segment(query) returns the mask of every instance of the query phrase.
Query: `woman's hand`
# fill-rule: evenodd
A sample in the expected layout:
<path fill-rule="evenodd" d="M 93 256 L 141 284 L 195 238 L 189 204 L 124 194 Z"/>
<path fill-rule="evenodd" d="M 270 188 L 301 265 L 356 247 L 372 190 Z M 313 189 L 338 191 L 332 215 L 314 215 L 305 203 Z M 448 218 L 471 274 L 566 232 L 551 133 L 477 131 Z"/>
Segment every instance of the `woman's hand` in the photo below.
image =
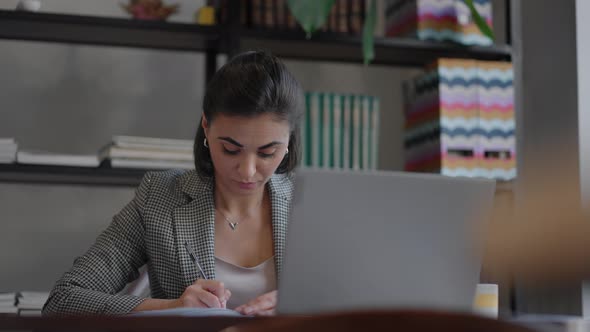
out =
<path fill-rule="evenodd" d="M 227 289 L 225 289 L 223 282 L 215 280 L 208 280 L 200 279 L 186 289 L 179 299 L 175 300 L 172 307 L 189 307 L 212 308 L 226 308 L 226 304 L 231 296 L 231 292 Z"/>
<path fill-rule="evenodd" d="M 277 291 L 275 290 L 268 293 L 262 295 L 252 300 L 247 303 L 236 308 L 235 310 L 245 315 L 266 316 L 271 316 L 275 314 L 275 309 L 277 301 Z"/>

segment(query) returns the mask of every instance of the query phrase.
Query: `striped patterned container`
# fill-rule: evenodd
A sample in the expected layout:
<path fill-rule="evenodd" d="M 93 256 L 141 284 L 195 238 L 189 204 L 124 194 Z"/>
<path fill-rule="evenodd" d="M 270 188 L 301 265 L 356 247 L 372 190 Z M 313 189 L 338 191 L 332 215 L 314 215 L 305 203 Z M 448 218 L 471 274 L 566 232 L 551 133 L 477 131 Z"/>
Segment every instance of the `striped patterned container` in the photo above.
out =
<path fill-rule="evenodd" d="M 451 41 L 466 45 L 491 45 L 493 41 L 481 33 L 473 20 L 469 9 L 463 0 L 386 0 L 385 11 L 385 35 L 392 37 L 416 37 L 422 40 Z M 490 0 L 474 0 L 474 4 L 479 14 L 492 26 L 492 6 Z"/>
<path fill-rule="evenodd" d="M 512 73 L 511 63 L 501 62 L 485 62 L 473 60 L 440 59 L 427 69 L 426 73 L 405 84 L 406 105 L 405 140 L 406 162 L 405 167 L 406 171 L 435 172 L 450 176 L 482 177 L 505 180 L 513 179 L 516 175 Z"/>

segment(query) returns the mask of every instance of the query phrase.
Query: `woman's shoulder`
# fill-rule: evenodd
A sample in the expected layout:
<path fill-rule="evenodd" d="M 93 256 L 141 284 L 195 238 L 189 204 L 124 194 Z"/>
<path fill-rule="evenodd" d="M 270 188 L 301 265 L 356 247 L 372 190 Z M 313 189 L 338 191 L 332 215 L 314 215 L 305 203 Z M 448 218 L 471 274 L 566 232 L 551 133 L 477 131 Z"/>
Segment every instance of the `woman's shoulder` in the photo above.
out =
<path fill-rule="evenodd" d="M 271 178 L 269 182 L 271 190 L 276 194 L 285 198 L 286 199 L 291 200 L 293 193 L 294 188 L 293 179 L 293 174 L 274 174 Z"/>
<path fill-rule="evenodd" d="M 203 179 L 193 170 L 187 170 L 173 169 L 164 171 L 151 171 L 146 174 L 140 187 L 147 186 L 150 198 L 159 202 L 164 201 L 168 201 L 171 203 L 183 203 L 192 198 L 194 199 L 200 192 L 212 190 L 212 180 Z"/>

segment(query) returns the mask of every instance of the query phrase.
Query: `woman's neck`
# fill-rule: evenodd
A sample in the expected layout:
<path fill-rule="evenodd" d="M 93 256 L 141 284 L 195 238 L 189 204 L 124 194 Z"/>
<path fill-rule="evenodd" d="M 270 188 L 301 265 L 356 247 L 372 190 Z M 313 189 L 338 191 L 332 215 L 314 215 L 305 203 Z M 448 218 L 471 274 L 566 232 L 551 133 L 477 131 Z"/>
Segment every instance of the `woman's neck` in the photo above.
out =
<path fill-rule="evenodd" d="M 226 214 L 236 217 L 245 218 L 256 215 L 260 212 L 260 209 L 264 203 L 265 197 L 267 194 L 264 188 L 259 192 L 253 193 L 250 195 L 239 195 L 233 194 L 226 190 L 221 185 L 215 184 L 215 203 L 216 209 L 223 211 Z"/>

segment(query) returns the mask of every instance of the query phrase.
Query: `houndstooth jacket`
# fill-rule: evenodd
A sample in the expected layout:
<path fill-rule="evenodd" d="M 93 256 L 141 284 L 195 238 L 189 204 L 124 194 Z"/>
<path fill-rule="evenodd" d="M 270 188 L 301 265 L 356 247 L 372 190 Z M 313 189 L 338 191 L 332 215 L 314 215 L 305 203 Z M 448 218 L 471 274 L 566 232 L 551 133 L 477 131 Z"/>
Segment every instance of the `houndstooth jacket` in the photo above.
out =
<path fill-rule="evenodd" d="M 172 171 L 147 173 L 136 191 L 134 199 L 113 218 L 112 222 L 85 254 L 75 260 L 72 268 L 57 281 L 43 309 L 43 315 L 110 315 L 128 313 L 144 300 L 136 296 L 116 294 L 129 282 L 136 279 L 139 275 L 138 268 L 147 263 L 152 297 L 164 299 L 179 298 L 186 288 L 201 277 L 185 246 L 186 240 L 191 245 L 206 275 L 215 279 L 214 234 L 215 211 L 214 204 L 214 180 L 202 180 L 195 171 Z M 280 275 L 293 187 L 289 176 L 274 174 L 267 184 L 271 200 L 274 253 L 277 275 Z"/>

